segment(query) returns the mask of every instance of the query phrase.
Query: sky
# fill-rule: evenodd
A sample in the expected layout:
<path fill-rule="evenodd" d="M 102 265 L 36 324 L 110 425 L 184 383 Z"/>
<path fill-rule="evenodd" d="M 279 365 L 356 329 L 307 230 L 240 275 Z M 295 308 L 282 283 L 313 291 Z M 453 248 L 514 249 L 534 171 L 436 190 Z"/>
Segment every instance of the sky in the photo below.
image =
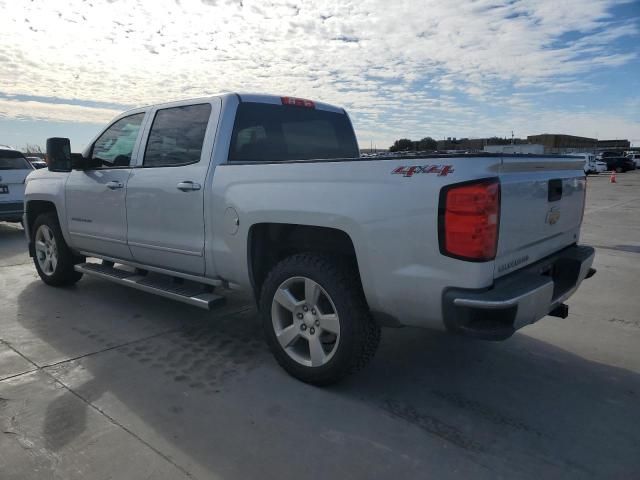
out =
<path fill-rule="evenodd" d="M 512 136 L 521 137 L 543 133 L 562 133 L 601 138 L 626 138 L 640 147 L 640 0 L 512 0 L 500 2 L 485 0 L 310 0 L 306 1 L 210 0 L 0 0 L 0 143 L 23 148 L 27 143 L 44 146 L 47 136 L 71 137 L 73 151 L 80 151 L 111 118 L 125 110 L 141 105 L 234 91 L 269 93 L 319 100 L 345 107 L 350 115 L 361 147 L 387 148 L 397 138 Z"/>

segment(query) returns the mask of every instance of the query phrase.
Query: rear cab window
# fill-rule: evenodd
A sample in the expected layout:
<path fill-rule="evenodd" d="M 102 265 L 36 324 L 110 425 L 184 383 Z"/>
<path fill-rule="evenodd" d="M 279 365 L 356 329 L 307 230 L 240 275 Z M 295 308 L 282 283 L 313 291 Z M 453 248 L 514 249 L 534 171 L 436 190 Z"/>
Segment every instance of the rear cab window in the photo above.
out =
<path fill-rule="evenodd" d="M 23 155 L 19 152 L 11 150 L 0 150 L 0 170 L 32 170 L 33 168 Z"/>
<path fill-rule="evenodd" d="M 242 102 L 238 107 L 236 115 L 228 158 L 229 162 L 270 162 L 303 160 L 355 158 L 359 157 L 358 145 L 350 122 L 346 114 L 314 108 L 253 102 Z"/>

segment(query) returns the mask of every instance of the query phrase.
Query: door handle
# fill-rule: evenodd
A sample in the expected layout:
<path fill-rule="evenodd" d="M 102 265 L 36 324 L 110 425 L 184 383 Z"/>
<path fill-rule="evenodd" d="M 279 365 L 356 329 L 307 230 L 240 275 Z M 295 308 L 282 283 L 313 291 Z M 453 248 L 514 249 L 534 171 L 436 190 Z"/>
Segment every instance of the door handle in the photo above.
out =
<path fill-rule="evenodd" d="M 184 192 L 189 191 L 196 191 L 201 189 L 201 185 L 197 183 L 190 181 L 183 181 L 179 183 L 178 182 L 177 187 L 178 189 Z"/>
<path fill-rule="evenodd" d="M 121 182 L 115 181 L 111 181 L 106 184 L 107 188 L 112 189 L 110 190 L 120 189 L 124 187 L 124 184 Z"/>

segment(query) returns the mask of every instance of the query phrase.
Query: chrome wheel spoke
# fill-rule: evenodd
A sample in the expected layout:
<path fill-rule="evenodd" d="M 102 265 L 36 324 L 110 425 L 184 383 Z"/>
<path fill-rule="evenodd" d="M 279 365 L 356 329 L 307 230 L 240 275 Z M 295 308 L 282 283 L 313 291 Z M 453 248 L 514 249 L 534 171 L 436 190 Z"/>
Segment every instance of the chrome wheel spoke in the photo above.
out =
<path fill-rule="evenodd" d="M 56 271 L 55 270 L 57 266 L 57 256 L 55 255 L 51 255 L 50 260 L 52 271 Z"/>
<path fill-rule="evenodd" d="M 308 338 L 311 363 L 312 367 L 317 367 L 323 365 L 326 361 L 327 356 L 323 348 L 322 344 L 320 340 L 319 335 L 315 335 Z"/>
<path fill-rule="evenodd" d="M 50 229 L 47 227 L 42 227 L 43 231 L 43 235 L 46 242 L 49 246 L 51 244 L 53 239 L 52 236 Z"/>
<path fill-rule="evenodd" d="M 46 246 L 44 242 L 42 241 L 36 241 L 35 244 L 35 248 L 38 253 L 44 253 L 46 250 Z"/>
<path fill-rule="evenodd" d="M 276 292 L 274 299 L 276 302 L 286 309 L 292 312 L 295 308 L 295 307 L 305 303 L 294 298 L 289 289 L 279 288 Z"/>
<path fill-rule="evenodd" d="M 305 300 L 308 305 L 312 306 L 316 306 L 321 293 L 320 286 L 314 281 L 310 279 L 306 278 L 305 281 Z"/>
<path fill-rule="evenodd" d="M 282 347 L 286 349 L 288 347 L 299 337 L 299 331 L 298 327 L 294 324 L 293 324 L 285 328 L 276 334 L 278 341 Z"/>
<path fill-rule="evenodd" d="M 340 331 L 340 327 L 338 318 L 336 314 L 328 314 L 320 315 L 319 320 L 321 329 L 338 335 Z"/>

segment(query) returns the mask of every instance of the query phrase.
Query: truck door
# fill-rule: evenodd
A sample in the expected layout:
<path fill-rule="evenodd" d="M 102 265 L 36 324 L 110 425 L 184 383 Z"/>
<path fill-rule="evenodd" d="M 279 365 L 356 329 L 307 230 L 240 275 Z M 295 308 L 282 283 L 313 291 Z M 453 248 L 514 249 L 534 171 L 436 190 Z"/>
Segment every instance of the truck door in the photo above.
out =
<path fill-rule="evenodd" d="M 210 102 L 174 106 L 156 109 L 147 137 L 142 159 L 137 168 L 133 170 L 128 184 L 127 199 L 128 244 L 134 259 L 140 263 L 202 276 L 205 271 L 205 231 L 204 216 L 205 184 L 220 107 L 220 99 L 215 99 Z"/>
<path fill-rule="evenodd" d="M 90 150 L 90 157 L 99 162 L 100 166 L 90 170 L 74 170 L 70 173 L 65 187 L 66 201 L 66 219 L 73 246 L 80 250 L 125 259 L 132 258 L 126 242 L 126 223 L 125 200 L 127 182 L 134 162 L 145 112 L 140 112 L 119 119 L 107 128 L 94 143 Z"/>

